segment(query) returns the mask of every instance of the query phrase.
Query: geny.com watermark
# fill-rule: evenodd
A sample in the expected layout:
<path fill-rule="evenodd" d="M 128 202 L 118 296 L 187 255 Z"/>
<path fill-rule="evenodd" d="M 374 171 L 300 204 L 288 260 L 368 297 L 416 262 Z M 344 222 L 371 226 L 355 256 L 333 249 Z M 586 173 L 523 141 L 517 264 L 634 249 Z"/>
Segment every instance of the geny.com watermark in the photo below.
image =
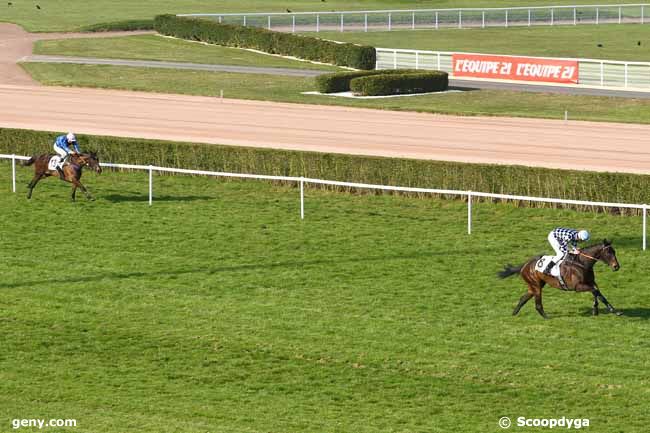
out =
<path fill-rule="evenodd" d="M 579 429 L 590 426 L 589 419 L 575 419 L 563 417 L 559 418 L 535 418 L 517 417 L 515 426 L 520 427 L 539 427 L 552 429 L 555 428 L 575 429 Z M 513 424 L 509 417 L 501 417 L 498 422 L 499 426 L 504 429 L 510 428 Z"/>
<path fill-rule="evenodd" d="M 73 419 L 12 419 L 12 429 L 19 429 L 25 427 L 37 427 L 38 429 L 54 427 L 77 427 L 77 422 Z"/>

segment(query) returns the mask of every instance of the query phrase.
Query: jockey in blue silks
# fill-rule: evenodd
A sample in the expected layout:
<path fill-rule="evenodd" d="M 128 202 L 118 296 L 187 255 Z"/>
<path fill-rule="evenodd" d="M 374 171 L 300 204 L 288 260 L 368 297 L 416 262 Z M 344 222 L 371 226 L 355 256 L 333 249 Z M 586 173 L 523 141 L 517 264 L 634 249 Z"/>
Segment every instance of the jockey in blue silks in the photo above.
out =
<path fill-rule="evenodd" d="M 66 135 L 62 135 L 57 137 L 55 141 L 53 146 L 54 150 L 57 154 L 61 156 L 61 161 L 60 166 L 63 167 L 65 161 L 68 155 L 72 153 L 81 153 L 74 133 L 70 132 Z"/>
<path fill-rule="evenodd" d="M 584 230 L 578 230 L 558 227 L 551 231 L 548 236 L 548 240 L 555 252 L 556 253 L 552 260 L 548 263 L 547 267 L 544 271 L 544 273 L 549 275 L 554 266 L 562 261 L 569 252 L 569 246 L 573 247 L 572 248 L 571 254 L 578 254 L 581 252 L 577 247 L 577 241 L 586 241 L 590 239 L 590 235 L 588 231 Z"/>

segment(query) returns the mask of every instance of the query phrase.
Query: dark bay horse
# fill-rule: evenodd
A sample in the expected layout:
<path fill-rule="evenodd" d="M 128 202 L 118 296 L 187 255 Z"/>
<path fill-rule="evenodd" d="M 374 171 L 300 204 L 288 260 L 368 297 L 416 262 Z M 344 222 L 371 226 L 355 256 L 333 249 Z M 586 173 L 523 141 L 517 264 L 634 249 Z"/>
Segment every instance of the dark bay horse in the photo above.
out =
<path fill-rule="evenodd" d="M 601 261 L 606 264 L 614 271 L 619 270 L 620 266 L 611 242 L 605 239 L 602 243 L 584 248 L 580 253 L 575 255 L 569 254 L 561 267 L 561 275 L 566 285 L 568 290 L 579 292 L 591 292 L 594 300 L 592 311 L 592 315 L 598 315 L 598 298 L 604 303 L 609 312 L 621 315 L 607 300 L 600 291 L 595 281 L 593 267 L 596 262 Z M 548 318 L 544 311 L 542 303 L 542 288 L 547 284 L 552 287 L 562 289 L 560 282 L 557 278 L 535 270 L 535 265 L 541 256 L 536 256 L 522 265 L 517 267 L 509 265 L 497 274 L 500 278 L 505 278 L 518 273 L 528 286 L 528 290 L 520 299 L 512 314 L 517 314 L 530 298 L 535 297 L 536 311 L 546 319 Z"/>
<path fill-rule="evenodd" d="M 81 188 L 87 199 L 94 200 L 92 196 L 80 182 L 83 167 L 88 166 L 100 174 L 102 170 L 99 164 L 99 160 L 95 153 L 83 153 L 81 154 L 71 154 L 67 163 L 63 168 L 63 175 L 62 179 L 58 170 L 48 170 L 48 164 L 53 154 L 45 154 L 32 157 L 23 163 L 23 166 L 29 166 L 34 165 L 34 176 L 28 185 L 29 191 L 27 197 L 30 200 L 34 188 L 39 181 L 45 177 L 54 176 L 58 177 L 67 182 L 72 183 L 72 191 L 71 198 L 74 202 L 77 188 Z"/>

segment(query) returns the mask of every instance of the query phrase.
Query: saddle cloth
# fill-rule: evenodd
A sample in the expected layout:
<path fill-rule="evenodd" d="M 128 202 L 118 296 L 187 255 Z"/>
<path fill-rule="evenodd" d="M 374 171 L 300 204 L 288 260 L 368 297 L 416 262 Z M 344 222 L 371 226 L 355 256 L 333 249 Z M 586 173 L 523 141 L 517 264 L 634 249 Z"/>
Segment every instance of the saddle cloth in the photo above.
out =
<path fill-rule="evenodd" d="M 546 268 L 548 264 L 554 256 L 548 255 L 547 256 L 543 256 L 539 259 L 538 260 L 535 265 L 535 270 L 543 273 Z M 551 275 L 555 277 L 559 277 L 560 275 L 559 270 L 559 266 L 557 263 L 551 270 Z"/>
<path fill-rule="evenodd" d="M 56 170 L 59 165 L 60 167 L 61 159 L 62 159 L 59 155 L 55 155 L 51 157 L 48 163 L 48 170 Z"/>

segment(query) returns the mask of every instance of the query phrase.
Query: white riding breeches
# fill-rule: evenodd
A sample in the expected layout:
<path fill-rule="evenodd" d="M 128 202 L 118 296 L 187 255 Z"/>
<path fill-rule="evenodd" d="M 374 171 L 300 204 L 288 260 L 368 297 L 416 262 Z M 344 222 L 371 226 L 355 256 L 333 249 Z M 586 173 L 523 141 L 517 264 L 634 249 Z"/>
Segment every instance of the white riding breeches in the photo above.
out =
<path fill-rule="evenodd" d="M 59 155 L 60 155 L 62 159 L 69 154 L 68 153 L 68 152 L 58 146 L 54 145 L 53 147 L 55 152 Z"/>
<path fill-rule="evenodd" d="M 549 242 L 554 250 L 556 254 L 553 258 L 553 263 L 554 261 L 557 265 L 565 256 L 565 254 L 566 253 L 562 252 L 560 244 L 556 238 L 554 237 L 552 233 L 549 233 L 548 238 L 547 238 Z"/>

